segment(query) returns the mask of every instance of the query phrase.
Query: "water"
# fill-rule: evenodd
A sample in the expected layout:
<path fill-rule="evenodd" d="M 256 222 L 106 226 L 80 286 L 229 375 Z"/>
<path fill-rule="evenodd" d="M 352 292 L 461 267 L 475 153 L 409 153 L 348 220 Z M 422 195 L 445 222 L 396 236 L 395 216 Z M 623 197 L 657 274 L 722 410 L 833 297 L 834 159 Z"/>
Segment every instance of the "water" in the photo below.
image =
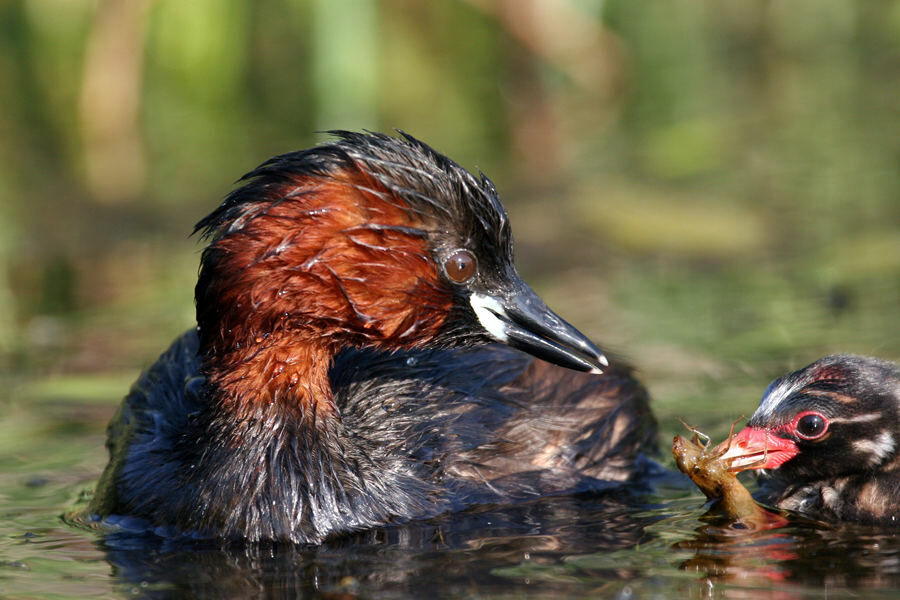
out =
<path fill-rule="evenodd" d="M 387 527 L 312 548 L 266 546 L 222 548 L 215 544 L 178 542 L 120 531 L 101 531 L 77 516 L 105 462 L 104 425 L 116 405 L 72 397 L 35 397 L 20 393 L 8 406 L 0 428 L 0 574 L 0 595 L 11 598 L 87 597 L 296 597 L 301 596 L 414 598 L 435 596 L 448 597 L 790 598 L 895 597 L 900 589 L 900 536 L 863 527 L 818 528 L 798 525 L 764 532 L 729 531 L 704 520 L 704 497 L 683 479 L 664 480 L 653 492 L 603 496 L 548 498 L 506 507 L 488 506 L 424 522 Z M 111 390 L 117 382 L 102 383 Z"/>

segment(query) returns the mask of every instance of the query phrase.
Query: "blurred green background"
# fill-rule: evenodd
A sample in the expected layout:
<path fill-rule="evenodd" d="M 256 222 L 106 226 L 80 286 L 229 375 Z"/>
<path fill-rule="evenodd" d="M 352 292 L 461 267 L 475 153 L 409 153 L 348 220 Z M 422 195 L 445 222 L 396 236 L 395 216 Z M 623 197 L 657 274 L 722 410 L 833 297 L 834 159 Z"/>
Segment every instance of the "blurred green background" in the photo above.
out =
<path fill-rule="evenodd" d="M 847 351 L 900 359 L 900 1 L 592 0 L 5 0 L 0 7 L 0 404 L 22 405 L 43 399 L 115 405 L 131 381 L 175 336 L 193 324 L 192 290 L 201 246 L 187 234 L 243 173 L 273 154 L 306 147 L 327 138 L 315 132 L 334 128 L 409 131 L 471 169 L 481 168 L 496 181 L 512 218 L 520 270 L 552 307 L 600 343 L 634 361 L 651 387 L 667 438 L 681 417 L 715 431 L 754 407 L 770 378 L 830 352 Z"/>

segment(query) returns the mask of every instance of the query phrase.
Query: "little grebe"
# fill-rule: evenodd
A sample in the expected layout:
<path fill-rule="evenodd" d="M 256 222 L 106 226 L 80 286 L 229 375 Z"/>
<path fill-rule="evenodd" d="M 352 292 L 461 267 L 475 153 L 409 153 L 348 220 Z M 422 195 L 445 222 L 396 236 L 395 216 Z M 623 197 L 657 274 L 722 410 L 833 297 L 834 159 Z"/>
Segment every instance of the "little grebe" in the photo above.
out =
<path fill-rule="evenodd" d="M 552 312 L 520 278 L 512 262 L 513 243 L 507 218 L 493 184 L 484 175 L 479 179 L 413 137 L 337 132 L 337 142 L 273 158 L 242 178 L 248 180 L 195 228 L 211 241 L 203 252 L 196 292 L 197 329 L 184 334 L 138 379 L 108 429 L 110 459 L 89 509 L 98 517 L 134 517 L 156 531 L 214 537 L 318 543 L 328 536 L 436 514 L 484 502 L 507 502 L 546 494 L 610 489 L 634 478 L 643 451 L 653 448 L 655 425 L 645 391 L 625 364 L 611 364 L 587 338 Z M 535 360 L 505 346 L 524 351 L 542 360 Z"/>
<path fill-rule="evenodd" d="M 761 477 L 760 501 L 829 521 L 851 521 L 882 525 L 900 525 L 900 457 L 898 444 L 900 409 L 900 370 L 895 363 L 874 358 L 846 355 L 833 355 L 821 359 L 800 370 L 776 379 L 763 394 L 762 401 L 745 428 L 737 434 L 724 458 L 731 459 L 732 470 L 765 469 Z"/>

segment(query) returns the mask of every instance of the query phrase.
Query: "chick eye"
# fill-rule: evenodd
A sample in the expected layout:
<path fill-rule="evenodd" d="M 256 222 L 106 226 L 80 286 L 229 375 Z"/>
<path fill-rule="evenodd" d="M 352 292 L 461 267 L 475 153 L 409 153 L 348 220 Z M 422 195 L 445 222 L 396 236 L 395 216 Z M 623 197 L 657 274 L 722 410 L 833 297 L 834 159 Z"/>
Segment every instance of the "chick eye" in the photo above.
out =
<path fill-rule="evenodd" d="M 811 412 L 799 415 L 795 422 L 795 430 L 798 436 L 807 440 L 813 440 L 822 437 L 828 429 L 828 422 L 825 417 L 818 413 Z"/>
<path fill-rule="evenodd" d="M 475 256 L 468 250 L 464 249 L 460 249 L 453 252 L 443 263 L 445 273 L 453 282 L 461 284 L 469 281 L 475 275 L 477 263 Z"/>

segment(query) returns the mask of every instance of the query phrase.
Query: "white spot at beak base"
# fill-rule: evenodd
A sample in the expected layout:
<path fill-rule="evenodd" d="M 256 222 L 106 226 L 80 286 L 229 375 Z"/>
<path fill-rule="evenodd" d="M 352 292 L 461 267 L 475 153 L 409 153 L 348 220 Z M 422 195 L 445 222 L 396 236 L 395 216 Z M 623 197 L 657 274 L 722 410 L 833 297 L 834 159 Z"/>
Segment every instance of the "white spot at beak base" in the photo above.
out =
<path fill-rule="evenodd" d="M 471 305 L 480 323 L 492 338 L 500 342 L 507 342 L 506 325 L 496 314 L 503 313 L 503 307 L 495 298 L 475 293 L 471 293 L 469 300 Z"/>

